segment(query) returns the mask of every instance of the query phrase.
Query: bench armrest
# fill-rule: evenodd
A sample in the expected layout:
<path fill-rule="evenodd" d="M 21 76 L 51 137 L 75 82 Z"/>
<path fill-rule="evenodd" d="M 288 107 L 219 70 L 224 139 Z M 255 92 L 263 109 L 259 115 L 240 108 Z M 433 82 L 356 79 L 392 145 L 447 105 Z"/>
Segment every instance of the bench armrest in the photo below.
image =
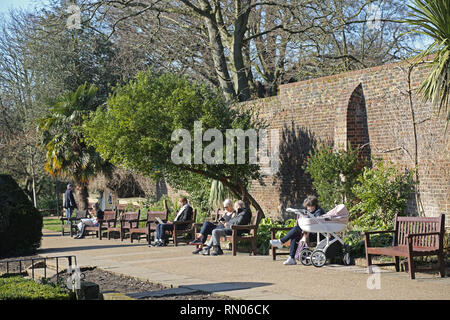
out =
<path fill-rule="evenodd" d="M 439 235 L 442 233 L 438 232 L 429 232 L 427 233 L 421 233 L 407 234 L 407 237 L 410 238 L 416 237 L 419 236 L 437 235 Z"/>
<path fill-rule="evenodd" d="M 242 230 L 255 229 L 258 227 L 255 225 L 235 225 L 231 226 L 231 229 L 234 230 Z"/>
<path fill-rule="evenodd" d="M 389 233 L 393 233 L 396 231 L 394 230 L 385 230 L 383 231 L 374 231 L 362 232 L 361 234 L 366 236 L 366 235 L 368 236 L 372 234 L 380 234 Z"/>
<path fill-rule="evenodd" d="M 187 221 L 176 221 L 171 223 L 175 226 L 175 225 L 179 225 L 192 224 L 196 222 L 192 220 L 191 220 Z"/>
<path fill-rule="evenodd" d="M 270 228 L 271 233 L 272 232 L 281 231 L 288 231 L 292 229 L 292 227 L 272 227 L 274 228 Z"/>

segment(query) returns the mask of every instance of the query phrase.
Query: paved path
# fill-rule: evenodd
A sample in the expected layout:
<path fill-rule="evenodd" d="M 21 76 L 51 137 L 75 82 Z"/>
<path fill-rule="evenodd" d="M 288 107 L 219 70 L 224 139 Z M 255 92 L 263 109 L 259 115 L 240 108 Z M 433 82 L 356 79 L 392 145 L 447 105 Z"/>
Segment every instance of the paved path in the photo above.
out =
<path fill-rule="evenodd" d="M 367 274 L 365 268 L 353 266 L 346 267 L 333 265 L 320 268 L 306 267 L 302 265 L 286 266 L 282 265 L 283 257 L 274 262 L 271 256 L 250 256 L 242 252 L 233 257 L 228 249 L 223 256 L 205 256 L 192 254 L 194 247 L 186 245 L 149 248 L 145 241 L 130 243 L 128 239 L 123 241 L 91 238 L 76 240 L 56 232 L 44 231 L 41 248 L 37 252 L 42 256 L 76 255 L 79 266 L 95 266 L 111 272 L 127 275 L 177 288 L 197 289 L 242 299 L 266 300 L 271 299 L 391 299 L 450 299 L 450 277 L 442 278 L 436 275 L 417 273 L 416 280 L 410 280 L 408 274 L 384 270 L 379 275 L 380 289 L 368 289 L 368 280 L 375 278 Z M 372 286 L 377 283 L 369 281 Z"/>

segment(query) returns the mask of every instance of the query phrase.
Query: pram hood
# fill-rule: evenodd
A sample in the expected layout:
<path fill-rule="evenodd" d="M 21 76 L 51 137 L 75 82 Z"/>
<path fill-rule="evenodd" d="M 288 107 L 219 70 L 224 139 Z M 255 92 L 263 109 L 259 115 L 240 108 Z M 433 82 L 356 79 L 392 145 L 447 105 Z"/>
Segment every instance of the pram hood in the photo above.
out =
<path fill-rule="evenodd" d="M 344 204 L 340 204 L 325 214 L 319 217 L 315 217 L 311 216 L 310 217 L 300 216 L 298 220 L 299 227 L 308 232 L 338 232 L 346 228 L 349 218 L 349 214 L 347 209 Z"/>

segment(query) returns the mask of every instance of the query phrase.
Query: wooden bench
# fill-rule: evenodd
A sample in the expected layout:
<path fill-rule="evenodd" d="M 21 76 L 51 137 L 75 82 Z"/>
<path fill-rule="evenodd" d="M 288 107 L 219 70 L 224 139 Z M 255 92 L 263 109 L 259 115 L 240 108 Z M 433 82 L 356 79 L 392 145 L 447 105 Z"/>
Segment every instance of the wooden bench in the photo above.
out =
<path fill-rule="evenodd" d="M 272 240 L 278 239 L 276 237 L 276 233 L 279 231 L 288 231 L 292 229 L 292 227 L 277 227 L 273 228 L 270 228 L 271 237 L 271 241 Z M 276 260 L 276 256 L 279 255 L 289 255 L 290 252 L 285 250 L 281 251 L 277 251 L 279 250 L 277 247 L 273 246 L 271 246 L 271 252 L 273 260 Z M 290 241 L 288 241 L 283 245 L 287 246 L 290 246 Z"/>
<path fill-rule="evenodd" d="M 239 241 L 243 240 L 251 242 L 252 249 L 250 254 L 257 255 L 257 236 L 258 226 L 263 216 L 261 212 L 257 211 L 257 212 L 252 214 L 252 218 L 249 225 L 235 225 L 231 227 L 232 231 L 232 235 L 226 236 L 221 237 L 221 241 L 229 241 L 231 244 L 232 255 L 236 257 L 237 249 L 237 245 Z M 201 224 L 195 224 L 195 232 L 197 236 Z M 211 235 L 209 235 L 208 240 L 210 239 Z M 199 245 L 196 246 L 199 247 Z"/>
<path fill-rule="evenodd" d="M 77 208 L 75 217 L 70 217 L 69 220 L 66 216 L 60 217 L 61 222 L 61 226 L 62 236 L 66 235 L 65 234 L 65 222 L 67 221 L 69 222 L 70 234 L 71 238 L 74 234 L 76 234 L 78 230 L 77 225 L 81 220 L 82 219 L 87 218 L 88 212 L 88 210 L 78 210 Z M 63 211 L 63 214 L 65 214 L 65 211 Z"/>
<path fill-rule="evenodd" d="M 134 236 L 137 236 L 138 241 L 140 241 L 140 236 L 145 235 L 149 246 L 151 242 L 151 234 L 156 231 L 156 226 L 157 222 L 156 217 L 160 218 L 163 222 L 167 222 L 168 218 L 168 211 L 166 210 L 164 211 L 148 211 L 146 219 L 142 219 L 137 221 L 138 223 L 136 227 L 131 227 L 129 231 L 130 235 L 130 240 L 132 244 Z M 139 222 L 144 222 L 146 223 L 145 227 L 139 227 Z M 133 220 L 129 222 L 134 222 Z"/>
<path fill-rule="evenodd" d="M 119 226 L 115 226 L 109 227 L 107 229 L 107 234 L 108 240 L 110 240 L 110 236 L 112 232 L 120 233 L 119 234 L 122 242 L 127 233 L 129 233 L 130 229 L 134 227 L 134 228 L 138 227 L 139 224 L 140 210 L 136 211 L 138 212 L 124 212 L 120 217 L 119 222 Z"/>
<path fill-rule="evenodd" d="M 114 211 L 108 210 L 110 211 L 104 211 L 104 218 L 98 220 L 98 225 L 96 226 L 86 226 L 85 229 L 85 235 L 87 235 L 91 232 L 95 232 L 97 239 L 98 237 L 101 241 L 102 239 L 102 235 L 103 231 L 105 231 L 110 227 L 114 227 L 116 224 L 117 218 L 117 214 L 118 214 L 117 210 L 112 210 Z"/>
<path fill-rule="evenodd" d="M 399 272 L 399 257 L 407 257 L 410 276 L 411 279 L 415 279 L 415 272 L 424 270 L 416 268 L 414 261 L 414 257 L 419 256 L 438 256 L 439 265 L 438 269 L 442 278 L 445 276 L 445 260 L 443 248 L 443 243 L 445 231 L 445 216 L 443 214 L 438 217 L 400 217 L 396 215 L 394 221 L 394 230 L 384 231 L 373 231 L 364 233 L 365 239 L 366 259 L 370 274 L 372 271 L 372 255 L 379 255 L 394 256 L 395 263 L 390 263 L 376 264 L 382 266 L 394 265 L 397 272 Z M 382 234 L 384 233 L 393 233 L 393 241 L 392 246 L 386 247 L 370 247 L 370 235 L 375 234 Z"/>
<path fill-rule="evenodd" d="M 168 231 L 169 237 L 169 242 L 171 239 L 176 247 L 180 241 L 188 243 L 194 239 L 195 235 L 195 228 L 196 216 L 197 212 L 196 209 L 193 209 L 192 219 L 185 221 L 177 221 L 173 222 L 173 231 Z"/>

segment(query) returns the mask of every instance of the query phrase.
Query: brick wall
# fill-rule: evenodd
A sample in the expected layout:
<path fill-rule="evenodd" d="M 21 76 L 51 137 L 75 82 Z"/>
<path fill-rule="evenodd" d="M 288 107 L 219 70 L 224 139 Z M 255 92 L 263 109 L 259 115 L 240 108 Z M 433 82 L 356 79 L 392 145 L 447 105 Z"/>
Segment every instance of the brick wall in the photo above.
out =
<path fill-rule="evenodd" d="M 284 208 L 292 206 L 299 206 L 307 194 L 313 191 L 310 180 L 301 168 L 307 153 L 315 142 L 327 140 L 336 145 L 347 145 L 348 141 L 363 148 L 365 154 L 378 158 L 392 161 L 402 167 L 412 169 L 414 165 L 414 142 L 413 127 L 408 94 L 408 62 L 402 62 L 300 82 L 282 85 L 278 96 L 246 102 L 243 107 L 256 109 L 260 117 L 266 120 L 270 129 L 275 128 L 280 130 L 280 169 L 276 175 L 264 178 L 263 185 L 256 181 L 252 183 L 250 192 L 259 202 L 268 217 L 285 217 Z M 427 216 L 434 216 L 444 212 L 447 216 L 446 226 L 450 225 L 450 168 L 449 135 L 444 136 L 445 117 L 436 115 L 435 109 L 429 104 L 424 104 L 418 95 L 413 94 L 413 104 L 417 126 L 418 153 L 421 200 Z M 414 67 L 411 77 L 412 92 L 415 92 L 429 71 L 426 66 Z M 415 201 L 409 201 L 408 210 L 414 213 L 416 206 Z"/>

